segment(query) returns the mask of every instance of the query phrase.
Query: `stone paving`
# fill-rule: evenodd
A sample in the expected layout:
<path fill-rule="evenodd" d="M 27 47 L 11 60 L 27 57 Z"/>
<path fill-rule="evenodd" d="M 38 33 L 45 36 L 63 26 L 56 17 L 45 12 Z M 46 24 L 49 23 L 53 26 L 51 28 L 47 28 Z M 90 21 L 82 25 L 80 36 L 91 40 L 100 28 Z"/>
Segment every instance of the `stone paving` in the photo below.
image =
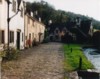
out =
<path fill-rule="evenodd" d="M 64 70 L 63 66 L 64 68 L 63 64 L 64 56 L 62 50 L 62 44 L 58 43 L 49 43 L 45 44 L 42 44 L 36 47 L 34 47 L 30 49 L 23 51 L 18 60 L 15 60 L 4 63 L 6 62 L 4 62 L 2 66 L 3 70 L 2 68 L 2 79 L 64 79 Z"/>

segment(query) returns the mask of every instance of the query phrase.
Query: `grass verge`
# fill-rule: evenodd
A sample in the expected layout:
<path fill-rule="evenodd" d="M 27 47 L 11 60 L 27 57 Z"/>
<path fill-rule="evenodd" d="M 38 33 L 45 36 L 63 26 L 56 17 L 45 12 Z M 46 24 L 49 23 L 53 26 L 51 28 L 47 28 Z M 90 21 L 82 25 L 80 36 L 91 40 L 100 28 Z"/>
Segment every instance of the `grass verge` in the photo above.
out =
<path fill-rule="evenodd" d="M 82 70 L 91 69 L 93 69 L 94 68 L 90 61 L 88 61 L 88 60 L 82 52 L 83 52 L 81 49 L 81 45 L 75 44 L 69 44 L 71 45 L 64 44 L 63 46 L 65 59 L 64 62 L 64 66 L 66 67 L 64 67 L 66 71 L 71 71 L 75 70 L 79 68 L 79 59 L 81 56 L 82 60 Z"/>

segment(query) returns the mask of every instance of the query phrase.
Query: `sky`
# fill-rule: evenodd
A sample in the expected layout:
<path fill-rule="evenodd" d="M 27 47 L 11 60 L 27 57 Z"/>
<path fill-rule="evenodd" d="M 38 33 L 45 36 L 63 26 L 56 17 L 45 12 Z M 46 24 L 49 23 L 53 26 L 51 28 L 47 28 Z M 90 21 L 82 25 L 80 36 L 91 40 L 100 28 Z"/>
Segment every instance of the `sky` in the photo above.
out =
<path fill-rule="evenodd" d="M 85 15 L 86 16 L 93 17 L 95 19 L 100 21 L 100 0 L 43 0 L 54 6 L 56 8 L 54 9 L 59 9 L 67 11 L 72 12 L 79 14 Z M 39 0 L 25 0 L 31 2 L 37 1 L 41 1 Z"/>

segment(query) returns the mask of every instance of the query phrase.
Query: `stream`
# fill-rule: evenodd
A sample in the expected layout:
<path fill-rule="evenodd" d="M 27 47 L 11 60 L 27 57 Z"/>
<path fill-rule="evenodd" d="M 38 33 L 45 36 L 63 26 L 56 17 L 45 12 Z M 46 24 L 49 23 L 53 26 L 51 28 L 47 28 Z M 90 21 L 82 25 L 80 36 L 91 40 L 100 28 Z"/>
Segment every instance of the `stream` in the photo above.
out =
<path fill-rule="evenodd" d="M 85 48 L 83 49 L 84 53 L 88 59 L 90 62 L 91 60 L 91 62 L 94 66 L 96 70 L 100 71 L 100 51 L 96 50 L 98 49 L 89 48 Z"/>

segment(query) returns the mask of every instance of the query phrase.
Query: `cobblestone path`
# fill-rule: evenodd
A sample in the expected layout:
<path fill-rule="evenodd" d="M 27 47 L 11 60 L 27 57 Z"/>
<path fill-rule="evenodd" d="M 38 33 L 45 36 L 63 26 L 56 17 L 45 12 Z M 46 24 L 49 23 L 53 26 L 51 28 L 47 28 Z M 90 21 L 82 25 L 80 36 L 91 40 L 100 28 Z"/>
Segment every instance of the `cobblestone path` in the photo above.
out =
<path fill-rule="evenodd" d="M 30 49 L 23 51 L 18 60 L 15 60 L 4 63 L 6 62 L 4 62 L 2 66 L 3 70 L 2 68 L 2 79 L 64 79 L 64 77 L 63 62 L 64 58 L 62 50 L 62 44 L 58 43 L 49 43 L 45 44 L 42 44 L 36 47 L 34 47 Z"/>

